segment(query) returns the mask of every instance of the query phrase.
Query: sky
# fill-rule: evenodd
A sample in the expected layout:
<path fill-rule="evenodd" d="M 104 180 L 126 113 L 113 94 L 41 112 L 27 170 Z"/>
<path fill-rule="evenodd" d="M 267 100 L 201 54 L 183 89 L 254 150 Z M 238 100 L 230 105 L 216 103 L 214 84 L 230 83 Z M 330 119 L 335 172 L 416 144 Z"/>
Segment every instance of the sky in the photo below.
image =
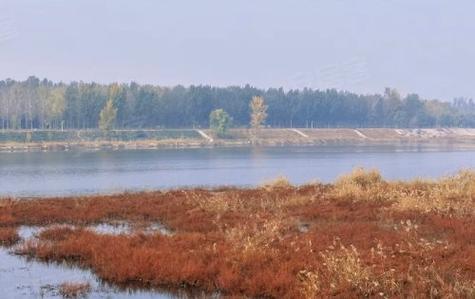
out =
<path fill-rule="evenodd" d="M 458 96 L 475 97 L 475 1 L 469 0 L 194 0 L 0 0 L 0 78 L 25 79 L 31 75 L 56 81 L 136 82 L 167 86 L 199 84 L 222 86 L 250 84 L 260 88 L 283 87 L 287 89 L 308 87 L 321 89 L 332 88 L 366 94 L 383 92 L 385 87 L 397 88 L 403 94 L 415 92 L 426 98 L 448 100 Z"/>

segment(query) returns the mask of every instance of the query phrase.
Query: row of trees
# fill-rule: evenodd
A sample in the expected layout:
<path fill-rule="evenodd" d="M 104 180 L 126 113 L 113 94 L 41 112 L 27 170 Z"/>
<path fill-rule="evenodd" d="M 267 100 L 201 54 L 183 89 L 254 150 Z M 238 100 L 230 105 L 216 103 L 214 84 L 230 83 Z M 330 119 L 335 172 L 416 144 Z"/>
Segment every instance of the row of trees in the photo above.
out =
<path fill-rule="evenodd" d="M 172 87 L 133 84 L 105 84 L 74 82 L 66 84 L 31 77 L 24 81 L 6 80 L 0 82 L 0 129 L 48 129 L 127 128 L 159 128 L 209 127 L 210 113 L 219 108 L 228 113 L 236 127 L 248 127 L 251 122 L 251 101 L 254 96 L 262 97 L 268 107 L 266 125 L 274 127 L 450 127 L 454 126 L 475 127 L 475 109 L 467 109 L 473 106 L 473 101 L 458 99 L 452 103 L 421 99 L 416 93 L 403 97 L 395 90 L 387 88 L 383 94 L 361 95 L 332 89 L 326 90 L 303 89 L 286 91 L 282 88 L 262 90 L 250 86 L 221 88 L 208 86 Z"/>

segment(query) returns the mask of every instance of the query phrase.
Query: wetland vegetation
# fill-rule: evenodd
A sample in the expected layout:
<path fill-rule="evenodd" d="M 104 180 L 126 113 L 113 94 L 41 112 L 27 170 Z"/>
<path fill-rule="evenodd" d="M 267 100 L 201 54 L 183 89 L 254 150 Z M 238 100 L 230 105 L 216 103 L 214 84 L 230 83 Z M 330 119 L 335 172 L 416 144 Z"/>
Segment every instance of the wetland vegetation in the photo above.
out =
<path fill-rule="evenodd" d="M 45 262 L 66 262 L 91 270 L 102 280 L 116 285 L 149 288 L 161 287 L 201 291 L 222 296 L 237 296 L 274 298 L 359 297 L 392 298 L 398 297 L 471 298 L 475 295 L 475 173 L 463 170 L 456 175 L 435 180 L 385 181 L 377 171 L 355 169 L 352 173 L 341 177 L 331 184 L 315 183 L 293 186 L 284 177 L 254 188 L 181 189 L 141 193 L 125 193 L 117 195 L 24 200 L 4 199 L 0 201 L 0 238 L 3 246 L 9 246 L 14 253 Z M 90 225 L 125 222 L 131 229 L 115 234 L 93 230 Z M 40 226 L 40 230 L 30 238 L 22 239 L 15 233 L 20 226 Z M 147 231 L 148 226 L 161 223 L 166 230 Z"/>

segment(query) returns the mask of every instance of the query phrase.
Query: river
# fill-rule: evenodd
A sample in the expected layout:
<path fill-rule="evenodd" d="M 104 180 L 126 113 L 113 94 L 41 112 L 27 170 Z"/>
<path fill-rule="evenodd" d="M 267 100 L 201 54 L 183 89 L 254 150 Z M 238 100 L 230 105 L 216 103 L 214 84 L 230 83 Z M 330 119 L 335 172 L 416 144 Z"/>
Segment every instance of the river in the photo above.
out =
<path fill-rule="evenodd" d="M 210 187 L 223 185 L 254 186 L 278 176 L 285 176 L 293 183 L 298 184 L 317 180 L 325 182 L 331 182 L 340 175 L 349 172 L 355 167 L 378 168 L 386 179 L 411 179 L 417 177 L 434 178 L 455 173 L 458 169 L 475 168 L 475 150 L 462 150 L 448 146 L 440 147 L 414 146 L 321 146 L 317 147 L 231 148 L 160 150 L 77 151 L 0 153 L 0 196 L 26 197 L 84 195 L 103 193 L 111 193 L 199 186 L 206 186 Z"/>

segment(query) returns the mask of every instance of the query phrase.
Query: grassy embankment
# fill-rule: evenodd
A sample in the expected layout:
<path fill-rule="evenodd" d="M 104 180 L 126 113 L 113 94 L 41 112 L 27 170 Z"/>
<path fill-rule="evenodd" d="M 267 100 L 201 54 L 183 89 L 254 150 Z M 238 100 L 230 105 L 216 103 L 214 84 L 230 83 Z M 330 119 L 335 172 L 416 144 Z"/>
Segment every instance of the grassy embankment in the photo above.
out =
<path fill-rule="evenodd" d="M 271 146 L 296 145 L 347 144 L 451 144 L 465 146 L 473 146 L 475 142 L 475 129 L 321 129 L 263 129 L 253 132 L 247 129 L 230 129 L 227 138 L 218 138 L 209 130 L 202 130 L 209 138 L 202 135 L 197 130 L 189 129 L 164 129 L 160 130 L 119 130 L 108 132 L 96 130 L 48 131 L 44 130 L 30 131 L 0 131 L 0 150 L 6 151 L 19 150 L 60 150 L 76 148 L 89 148 L 93 149 L 108 148 L 125 148 L 129 149 L 142 148 L 168 148 L 223 146 L 241 146 L 258 145 Z"/>
<path fill-rule="evenodd" d="M 15 252 L 43 261 L 69 262 L 91 269 L 102 279 L 123 286 L 182 288 L 198 289 L 233 296 L 280 298 L 310 298 L 334 296 L 342 298 L 366 297 L 385 298 L 475 298 L 475 172 L 465 172 L 435 181 L 416 180 L 407 182 L 387 182 L 375 171 L 356 170 L 331 184 L 314 183 L 301 186 L 292 186 L 283 178 L 254 189 L 223 188 L 214 190 L 196 189 L 89 197 L 0 201 L 0 240 L 6 246 L 18 241 L 15 231 L 20 225 L 44 225 L 44 229 L 36 238 L 20 241 L 15 248 Z M 136 227 L 136 232 L 120 235 L 101 234 L 84 228 L 84 225 L 125 221 Z M 144 233 L 141 228 L 156 222 L 163 223 L 175 233 L 169 235 Z"/>

